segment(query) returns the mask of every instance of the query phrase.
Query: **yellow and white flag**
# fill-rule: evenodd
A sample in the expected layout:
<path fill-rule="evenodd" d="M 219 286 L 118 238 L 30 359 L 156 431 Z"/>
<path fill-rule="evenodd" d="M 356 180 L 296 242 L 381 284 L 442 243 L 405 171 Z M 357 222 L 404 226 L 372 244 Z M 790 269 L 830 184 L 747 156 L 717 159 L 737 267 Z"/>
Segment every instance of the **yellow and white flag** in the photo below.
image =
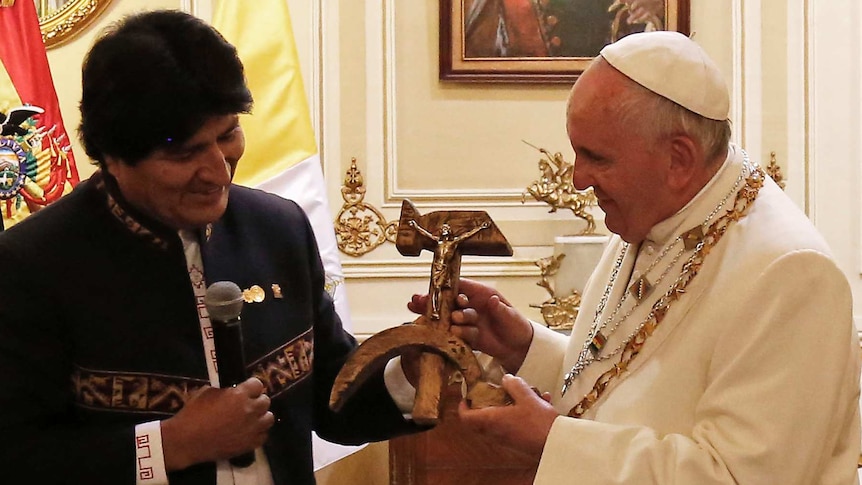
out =
<path fill-rule="evenodd" d="M 253 2 L 237 0 L 219 0 L 214 11 L 212 24 L 237 48 L 254 101 L 253 114 L 242 116 L 241 121 L 246 139 L 246 150 L 237 170 L 235 181 L 242 185 L 257 187 L 295 201 L 304 209 L 312 223 L 329 284 L 334 286 L 334 297 L 336 309 L 346 330 L 352 330 L 343 277 L 323 175 L 303 84 L 287 0 L 257 0 Z M 358 449 L 326 443 L 315 436 L 314 459 L 316 470 Z"/>

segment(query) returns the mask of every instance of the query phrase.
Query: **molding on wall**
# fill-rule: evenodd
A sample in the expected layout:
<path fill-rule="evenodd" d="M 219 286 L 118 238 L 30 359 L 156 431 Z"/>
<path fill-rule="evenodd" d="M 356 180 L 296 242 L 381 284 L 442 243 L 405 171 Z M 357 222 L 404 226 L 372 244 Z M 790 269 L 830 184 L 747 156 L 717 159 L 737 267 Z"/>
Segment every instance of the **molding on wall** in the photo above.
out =
<path fill-rule="evenodd" d="M 762 64 L 761 19 L 761 0 L 734 0 L 732 7 L 733 41 L 733 97 L 731 119 L 735 121 L 735 139 L 757 160 L 762 159 L 762 86 L 761 82 Z"/>
<path fill-rule="evenodd" d="M 383 71 L 378 80 L 376 73 L 368 81 L 369 89 L 376 89 L 383 92 L 374 96 L 382 102 L 382 113 L 374 115 L 374 120 L 369 119 L 369 138 L 369 146 L 383 144 L 378 149 L 382 162 L 383 186 L 382 199 L 377 207 L 400 207 L 402 199 L 410 199 L 415 202 L 425 203 L 439 207 L 458 207 L 466 209 L 477 209 L 493 206 L 519 206 L 524 187 L 497 188 L 493 189 L 472 188 L 450 189 L 406 189 L 398 186 L 399 176 L 398 152 L 397 93 L 397 58 L 395 46 L 397 42 L 396 17 L 406 11 L 397 8 L 405 9 L 404 3 L 397 0 L 383 0 L 382 12 L 378 5 L 366 11 L 369 17 L 377 17 L 376 21 L 368 20 L 369 32 L 382 32 L 382 38 L 379 42 L 375 39 L 373 47 L 380 48 L 374 52 L 383 57 L 378 68 Z M 375 173 L 369 165 L 369 173 Z"/>
<path fill-rule="evenodd" d="M 372 1 L 365 2 L 365 8 L 366 94 L 365 98 L 366 126 L 366 160 L 359 160 L 360 167 L 364 162 L 365 167 L 363 171 L 370 180 L 382 182 L 383 187 L 367 191 L 365 202 L 381 208 L 387 181 L 376 178 L 378 174 L 385 174 L 386 159 L 388 155 L 386 142 L 388 134 L 385 129 L 387 121 L 387 85 L 385 78 L 387 71 L 386 34 L 384 30 L 384 17 L 393 7 L 394 1 L 386 1 L 382 12 L 381 3 Z"/>
<path fill-rule="evenodd" d="M 822 38 L 818 32 L 818 11 L 816 4 L 810 4 L 806 11 L 807 17 L 807 26 L 810 30 L 807 37 L 808 81 L 808 87 L 807 97 L 812 103 L 811 109 L 808 115 L 807 125 L 808 159 L 806 163 L 808 177 L 806 187 L 806 195 L 808 199 L 807 214 L 814 224 L 817 225 L 818 212 L 817 195 L 817 158 L 820 148 L 818 142 L 820 138 L 818 121 L 819 111 L 814 101 L 818 99 L 820 82 L 818 82 L 817 63 L 820 59 L 818 53 Z"/>
<path fill-rule="evenodd" d="M 739 145 L 744 146 L 745 140 L 743 127 L 745 122 L 744 112 L 744 59 L 743 18 L 743 0 L 734 0 L 731 7 L 732 27 L 732 69 L 731 102 L 731 112 L 730 116 L 733 123 L 732 138 Z"/>
<path fill-rule="evenodd" d="M 214 0 L 180 0 L 180 10 L 193 15 L 209 23 L 212 21 L 214 5 L 213 7 Z"/>
<path fill-rule="evenodd" d="M 396 108 L 397 102 L 396 93 L 397 89 L 396 40 L 396 33 L 395 20 L 397 0 L 386 0 L 383 10 L 383 29 L 384 81 L 382 85 L 384 92 L 384 109 L 385 109 L 383 130 L 384 152 L 384 191 L 384 203 L 394 202 L 400 204 L 400 200 L 406 198 L 417 199 L 409 194 L 393 195 L 400 192 L 397 188 L 398 179 L 397 172 L 397 112 Z M 401 2 L 402 6 L 406 3 Z"/>
<path fill-rule="evenodd" d="M 324 103 L 324 63 L 328 56 L 324 54 L 324 46 L 327 50 L 327 54 L 332 54 L 336 60 L 339 53 L 338 44 L 338 28 L 333 34 L 331 28 L 338 25 L 324 25 L 323 9 L 328 8 L 327 14 L 335 13 L 337 19 L 337 2 L 326 2 L 330 5 L 324 8 L 322 0 L 311 2 L 312 8 L 312 29 L 314 42 L 311 47 L 313 57 L 311 86 L 305 89 L 311 93 L 310 99 L 314 100 L 311 104 L 315 108 L 311 110 L 312 122 L 316 132 L 319 146 L 324 138 L 324 129 L 322 116 Z M 326 43 L 325 32 L 334 37 L 335 43 Z M 306 78 L 305 82 L 309 82 Z"/>
<path fill-rule="evenodd" d="M 385 202 L 381 206 L 389 208 L 400 208 L 402 199 L 408 198 L 417 203 L 440 208 L 455 207 L 470 209 L 480 209 L 490 207 L 548 207 L 546 203 L 535 202 L 528 196 L 526 202 L 520 202 L 525 188 L 495 189 L 422 189 L 407 191 L 393 191 L 387 194 Z"/>
<path fill-rule="evenodd" d="M 861 116 L 859 74 L 861 68 L 859 27 L 862 22 L 859 11 L 859 3 L 855 0 L 834 0 L 830 2 L 811 2 L 808 10 L 810 31 L 809 38 L 809 92 L 811 107 L 809 129 L 810 172 L 809 189 L 811 218 L 818 227 L 830 225 L 835 206 L 858 211 L 862 204 L 858 195 L 860 151 L 859 134 Z M 860 222 L 858 215 L 854 222 Z M 858 259 L 858 249 L 854 257 Z"/>
<path fill-rule="evenodd" d="M 392 182 L 388 185 L 393 188 L 387 193 L 385 205 L 400 205 L 400 200 L 408 198 L 414 201 L 424 201 L 435 204 L 445 205 L 452 204 L 461 207 L 479 206 L 484 207 L 488 206 L 488 202 L 505 206 L 519 206 L 524 188 L 486 189 L 475 188 L 442 190 L 438 189 L 420 189 L 404 190 L 397 187 L 395 181 L 395 171 L 393 167 L 391 177 Z"/>
<path fill-rule="evenodd" d="M 858 0 L 834 0 L 827 2 L 809 0 L 807 12 L 809 17 L 809 104 L 809 191 L 810 203 L 809 216 L 827 240 L 838 263 L 850 280 L 855 303 L 854 314 L 860 326 L 859 303 L 862 299 L 862 250 L 862 200 L 859 195 L 862 184 L 862 146 L 858 137 L 862 128 L 862 89 L 859 82 L 862 65 L 862 40 L 860 36 L 862 14 Z"/>
<path fill-rule="evenodd" d="M 808 191 L 809 168 L 808 164 L 809 146 L 808 123 L 810 95 L 809 89 L 810 69 L 808 55 L 808 38 L 810 30 L 808 23 L 808 0 L 788 0 L 787 17 L 787 142 L 784 165 L 787 178 L 786 192 L 806 214 L 810 213 Z"/>
<path fill-rule="evenodd" d="M 370 279 L 429 278 L 431 261 L 426 258 L 410 258 L 410 260 L 397 260 L 357 261 L 345 262 L 343 266 L 345 279 Z M 485 258 L 467 261 L 466 257 L 462 264 L 460 275 L 466 277 L 485 277 L 540 276 L 540 272 L 534 260 L 507 258 L 509 259 Z"/>
<path fill-rule="evenodd" d="M 862 6 L 857 2 L 853 2 L 852 12 L 855 38 L 855 47 L 854 51 L 856 64 L 852 66 L 857 84 L 862 77 L 862 64 L 859 60 L 862 56 L 862 36 L 859 31 L 862 21 Z M 856 197 L 857 219 L 859 226 L 857 236 L 857 269 L 859 276 L 862 276 L 862 244 L 858 244 L 862 239 L 862 194 L 859 188 L 862 184 L 862 170 L 856 172 L 857 180 L 857 189 L 855 192 Z M 855 139 L 855 146 L 853 151 L 857 156 L 857 167 L 859 167 L 860 152 L 862 145 L 859 140 L 858 130 L 862 125 L 862 90 L 857 85 L 857 89 L 855 93 L 855 102 L 853 106 L 854 120 L 857 131 Z M 859 321 L 856 328 L 860 328 Z"/>
<path fill-rule="evenodd" d="M 328 198 L 331 204 L 331 213 L 336 213 L 332 209 L 336 208 L 340 199 L 341 182 L 344 176 L 341 170 L 342 151 L 341 146 L 341 80 L 340 57 L 340 21 L 339 2 L 317 0 L 315 4 L 319 17 L 318 52 L 319 58 L 316 65 L 320 72 L 316 78 L 319 89 L 314 100 L 315 106 L 313 110 L 320 113 L 319 120 L 318 142 L 327 190 Z"/>
<path fill-rule="evenodd" d="M 862 74 L 862 64 L 859 60 L 862 56 L 862 35 L 860 35 L 860 26 L 862 26 L 862 6 L 857 2 L 853 2 L 851 10 L 854 28 L 852 30 L 855 40 L 853 52 L 856 63 L 851 66 L 857 82 L 855 96 L 851 97 L 856 102 L 852 105 L 853 121 L 857 135 L 853 138 L 855 145 L 851 151 L 856 154 L 857 170 L 860 164 L 862 144 L 859 139 L 859 130 L 862 125 L 862 91 L 858 84 Z M 862 196 L 859 189 L 862 184 L 862 170 L 858 170 L 856 174 L 857 180 L 855 193 L 856 201 L 858 230 L 857 235 L 857 272 L 862 276 L 862 245 L 858 243 L 862 241 Z"/>

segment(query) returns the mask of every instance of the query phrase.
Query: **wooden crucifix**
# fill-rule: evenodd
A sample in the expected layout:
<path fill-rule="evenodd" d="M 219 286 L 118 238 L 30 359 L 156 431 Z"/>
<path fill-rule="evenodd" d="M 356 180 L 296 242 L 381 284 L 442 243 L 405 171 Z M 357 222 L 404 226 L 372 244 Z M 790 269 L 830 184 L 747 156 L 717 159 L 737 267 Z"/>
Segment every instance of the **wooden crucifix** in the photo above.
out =
<path fill-rule="evenodd" d="M 448 333 L 451 325 L 450 315 L 455 306 L 460 275 L 461 259 L 463 255 L 496 256 L 512 256 L 512 248 L 485 211 L 436 211 L 422 216 L 410 200 L 403 200 L 396 242 L 397 249 L 403 256 L 418 256 L 423 249 L 434 253 L 429 286 L 429 299 L 425 314 L 413 323 L 420 325 L 427 325 L 439 331 Z M 420 375 L 412 417 L 419 422 L 436 423 L 439 416 L 440 396 L 443 388 L 445 367 L 442 357 L 433 353 L 424 352 L 420 357 Z"/>
<path fill-rule="evenodd" d="M 365 341 L 344 365 L 333 387 L 329 405 L 334 409 L 339 409 L 362 381 L 391 358 L 409 349 L 420 350 L 419 370 L 415 401 L 411 417 L 418 423 L 432 426 L 439 421 L 441 396 L 447 377 L 444 358 L 455 365 L 464 376 L 467 389 L 467 398 L 473 407 L 507 404 L 511 402 L 502 389 L 486 382 L 474 354 L 467 344 L 450 333 L 451 312 L 455 309 L 462 255 L 497 256 L 511 256 L 514 251 L 485 211 L 437 211 L 422 215 L 409 200 L 403 200 L 396 241 L 398 252 L 405 256 L 419 256 L 424 249 L 435 254 L 431 267 L 428 302 L 425 312 L 412 323 L 384 330 Z"/>

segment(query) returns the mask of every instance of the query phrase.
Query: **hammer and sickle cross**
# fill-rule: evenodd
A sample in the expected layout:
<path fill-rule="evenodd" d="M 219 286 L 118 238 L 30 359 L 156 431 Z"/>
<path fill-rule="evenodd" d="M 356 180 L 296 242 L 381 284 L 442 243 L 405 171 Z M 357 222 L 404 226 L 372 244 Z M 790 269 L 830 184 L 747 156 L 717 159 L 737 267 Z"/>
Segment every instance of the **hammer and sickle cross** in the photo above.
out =
<path fill-rule="evenodd" d="M 399 253 L 405 256 L 418 256 L 424 249 L 433 253 L 427 310 L 412 323 L 391 328 L 374 335 L 361 344 L 346 362 L 336 379 L 330 397 L 330 407 L 338 411 L 368 377 L 381 368 L 392 358 L 408 351 L 419 351 L 419 374 L 412 416 L 418 424 L 433 425 L 439 421 L 441 395 L 447 376 L 447 361 L 462 373 L 467 389 L 467 400 L 473 408 L 509 404 L 512 400 L 501 388 L 484 380 L 483 371 L 470 347 L 466 343 L 449 332 L 451 324 L 450 316 L 455 307 L 460 275 L 461 257 L 465 255 L 490 256 L 511 256 L 514 252 L 505 237 L 485 211 L 436 211 L 422 216 L 409 200 L 403 200 L 396 243 Z"/>

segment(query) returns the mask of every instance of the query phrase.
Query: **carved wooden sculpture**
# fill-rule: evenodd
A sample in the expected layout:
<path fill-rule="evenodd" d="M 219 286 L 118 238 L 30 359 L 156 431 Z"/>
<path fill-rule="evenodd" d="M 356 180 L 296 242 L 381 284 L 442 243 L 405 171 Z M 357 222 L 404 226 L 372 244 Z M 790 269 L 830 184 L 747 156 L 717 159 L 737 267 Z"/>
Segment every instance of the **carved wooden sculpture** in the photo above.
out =
<path fill-rule="evenodd" d="M 512 248 L 485 211 L 437 211 L 421 216 L 412 203 L 406 199 L 402 204 L 396 247 L 403 256 L 418 256 L 423 249 L 434 252 L 429 290 L 428 304 L 425 313 L 412 323 L 388 329 L 373 336 L 364 342 L 347 361 L 335 381 L 330 398 L 330 407 L 338 411 L 366 378 L 383 366 L 392 358 L 412 349 L 421 351 L 419 359 L 419 377 L 412 416 L 417 423 L 435 425 L 439 418 L 440 397 L 447 374 L 444 358 L 454 365 L 462 373 L 467 389 L 467 398 L 473 408 L 508 404 L 512 401 L 501 388 L 484 381 L 482 370 L 469 346 L 449 332 L 451 312 L 454 308 L 460 274 L 461 255 L 512 256 Z"/>

